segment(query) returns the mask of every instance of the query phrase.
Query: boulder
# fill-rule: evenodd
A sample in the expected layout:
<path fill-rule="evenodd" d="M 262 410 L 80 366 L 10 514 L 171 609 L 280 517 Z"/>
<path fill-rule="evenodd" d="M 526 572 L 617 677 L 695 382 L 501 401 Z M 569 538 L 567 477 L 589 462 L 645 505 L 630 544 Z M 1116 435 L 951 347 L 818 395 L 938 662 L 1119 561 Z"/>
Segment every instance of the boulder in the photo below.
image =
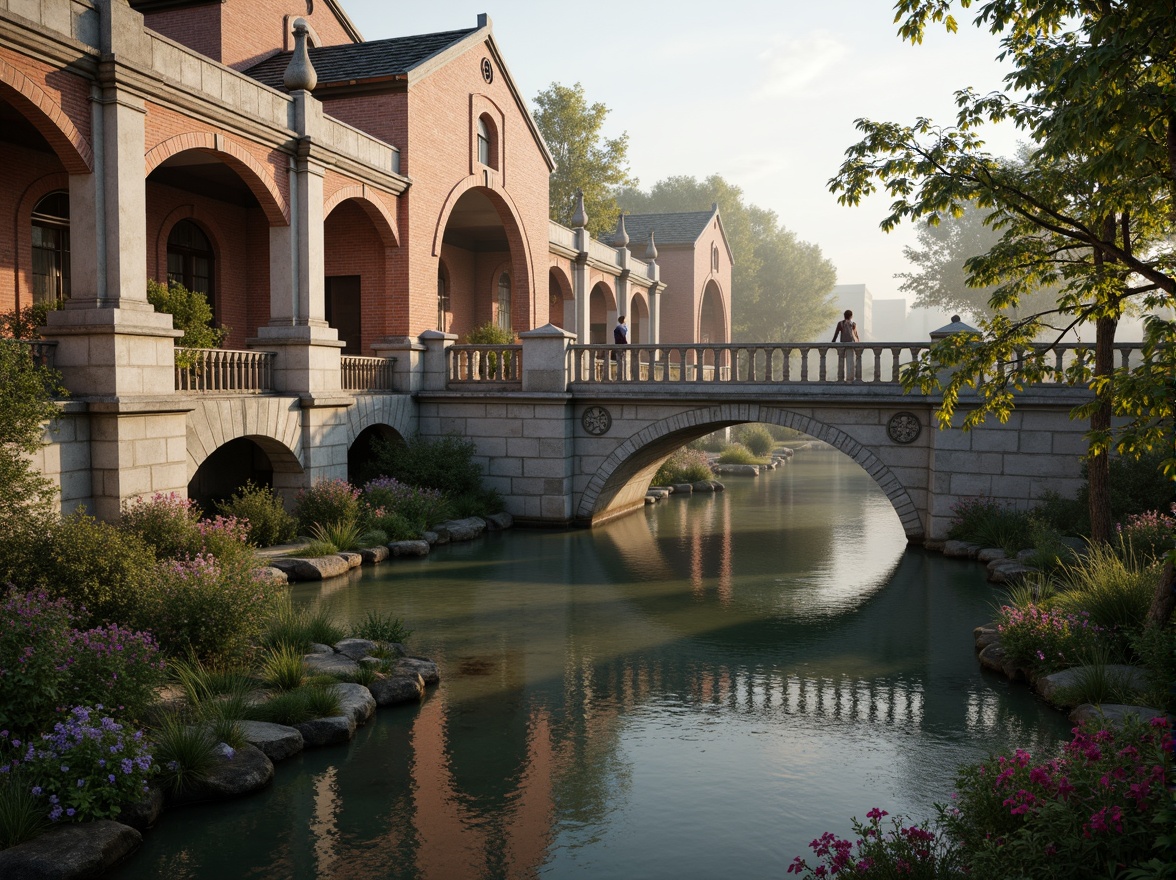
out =
<path fill-rule="evenodd" d="M 1059 704 L 1066 689 L 1080 685 L 1086 667 L 1074 667 L 1039 678 L 1035 684 L 1035 689 L 1043 698 L 1052 703 Z M 1107 678 L 1132 691 L 1144 691 L 1149 683 L 1146 671 L 1137 667 L 1115 664 L 1107 664 L 1104 669 Z"/>
<path fill-rule="evenodd" d="M 988 582 L 1002 584 L 1013 584 L 1018 583 L 1027 577 L 1037 573 L 1037 569 L 1031 568 L 1011 560 L 996 560 L 988 565 Z"/>
<path fill-rule="evenodd" d="M 955 540 L 947 540 L 942 547 L 942 552 L 944 556 L 952 558 L 973 558 L 980 548 L 976 545 L 968 542 Z"/>
<path fill-rule="evenodd" d="M 982 667 L 1004 675 L 1011 680 L 1025 677 L 1024 671 L 1009 660 L 1001 644 L 997 641 L 982 649 L 979 655 L 979 660 Z"/>
<path fill-rule="evenodd" d="M 375 712 L 377 704 L 368 688 L 357 683 L 341 682 L 333 686 L 335 693 L 339 696 L 341 713 L 350 717 L 358 727 L 369 720 Z"/>
<path fill-rule="evenodd" d="M 485 519 L 487 527 L 490 531 L 495 531 L 508 529 L 513 526 L 513 518 L 510 513 L 503 511 L 487 516 Z"/>
<path fill-rule="evenodd" d="M 335 653 L 335 650 L 332 646 L 320 643 L 312 643 L 309 649 L 308 653 L 313 654 L 325 654 L 329 655 Z"/>
<path fill-rule="evenodd" d="M 440 679 L 437 664 L 424 658 L 410 657 L 398 659 L 393 669 L 393 675 L 419 674 L 427 686 L 438 683 Z"/>
<path fill-rule="evenodd" d="M 1156 718 L 1166 717 L 1163 710 L 1148 707 L 1119 704 L 1082 704 L 1074 709 L 1070 714 L 1069 718 L 1076 723 L 1092 722 L 1097 723 L 1106 723 L 1120 727 L 1128 718 L 1133 717 L 1140 722 L 1147 723 Z"/>
<path fill-rule="evenodd" d="M 356 662 L 343 655 L 334 652 L 330 654 L 317 654 L 303 655 L 303 665 L 308 673 L 347 677 L 354 674 L 358 667 Z"/>
<path fill-rule="evenodd" d="M 258 748 L 249 743 L 235 750 L 221 743 L 221 752 L 217 762 L 206 778 L 198 785 L 177 794 L 167 796 L 168 804 L 175 806 L 214 800 L 232 799 L 256 792 L 266 787 L 274 780 L 274 763 Z"/>
<path fill-rule="evenodd" d="M 133 803 L 124 805 L 116 821 L 142 831 L 146 830 L 154 825 L 163 810 L 165 798 L 163 792 L 158 786 L 153 784 L 141 798 Z"/>
<path fill-rule="evenodd" d="M 680 484 L 675 484 L 671 487 L 674 493 L 686 494 L 688 495 L 693 493 L 693 485 L 690 483 L 678 483 Z"/>
<path fill-rule="evenodd" d="M 982 650 L 992 644 L 999 642 L 1000 636 L 997 624 L 993 623 L 976 627 L 973 631 L 973 635 L 975 644 L 977 650 Z"/>
<path fill-rule="evenodd" d="M 251 721 L 241 721 L 240 726 L 245 739 L 264 754 L 272 762 L 282 761 L 302 751 L 304 747 L 302 735 L 293 727 L 265 722 Z"/>
<path fill-rule="evenodd" d="M 328 556 L 307 558 L 289 557 L 272 560 L 272 565 L 286 573 L 291 580 L 298 581 L 317 581 L 346 574 L 349 569 L 348 564 L 342 557 L 333 554 Z"/>
<path fill-rule="evenodd" d="M 418 673 L 397 674 L 373 681 L 368 687 L 377 705 L 381 707 L 417 701 L 423 698 L 425 691 L 425 682 Z"/>
<path fill-rule="evenodd" d="M 428 555 L 430 551 L 430 546 L 428 542 L 423 540 L 409 540 L 389 543 L 387 546 L 390 556 L 397 558 L 406 557 L 424 557 Z"/>
<path fill-rule="evenodd" d="M 349 638 L 336 643 L 334 650 L 352 660 L 358 661 L 372 654 L 377 648 L 376 643 L 367 639 L 355 638 Z"/>
<path fill-rule="evenodd" d="M 345 551 L 340 551 L 339 556 L 348 564 L 348 569 L 352 569 L 360 567 L 363 563 L 363 557 L 361 552 Z"/>
<path fill-rule="evenodd" d="M 273 566 L 266 566 L 256 570 L 256 575 L 260 580 L 280 584 L 285 584 L 289 583 L 289 578 L 287 574 L 280 569 Z"/>
<path fill-rule="evenodd" d="M 354 735 L 356 728 L 356 723 L 350 715 L 340 715 L 317 719 L 293 725 L 303 737 L 304 742 L 307 747 L 317 747 L 348 743 Z"/>
<path fill-rule="evenodd" d="M 460 542 L 472 540 L 480 536 L 486 527 L 485 521 L 479 517 L 469 517 L 464 519 L 447 521 L 435 527 L 435 531 L 440 535 L 448 536 L 448 540 Z"/>
<path fill-rule="evenodd" d="M 359 552 L 365 564 L 376 564 L 385 561 L 390 555 L 387 546 L 379 545 L 374 547 L 361 549 Z"/>
<path fill-rule="evenodd" d="M 421 537 L 432 546 L 436 545 L 450 543 L 447 534 L 443 541 L 441 536 L 438 532 L 431 530 L 426 530 Z"/>
<path fill-rule="evenodd" d="M 981 562 L 985 563 L 989 563 L 996 560 L 1004 560 L 1008 556 L 1002 548 L 983 548 L 978 551 L 975 558 Z"/>
<path fill-rule="evenodd" d="M 71 880 L 101 876 L 140 846 L 143 836 L 133 828 L 107 819 L 92 822 L 56 825 L 31 841 L 0 851 L 0 876 L 8 880 Z"/>

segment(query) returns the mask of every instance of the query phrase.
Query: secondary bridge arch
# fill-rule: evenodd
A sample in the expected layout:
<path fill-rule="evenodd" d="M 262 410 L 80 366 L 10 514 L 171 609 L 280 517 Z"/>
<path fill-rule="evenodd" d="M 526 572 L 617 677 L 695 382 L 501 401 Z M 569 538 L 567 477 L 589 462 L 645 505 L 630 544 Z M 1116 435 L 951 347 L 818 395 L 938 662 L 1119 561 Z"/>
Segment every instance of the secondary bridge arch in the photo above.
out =
<path fill-rule="evenodd" d="M 581 522 L 596 523 L 642 504 L 647 489 L 661 461 L 674 450 L 696 438 L 731 425 L 758 422 L 791 428 L 820 440 L 847 455 L 870 475 L 890 500 L 910 541 L 923 541 L 926 535 L 915 496 L 926 495 L 927 444 L 902 447 L 900 456 L 887 456 L 887 448 L 873 449 L 863 443 L 890 414 L 871 408 L 855 412 L 852 426 L 838 427 L 809 413 L 779 406 L 731 402 L 689 409 L 649 421 L 622 440 L 614 440 L 615 445 L 591 475 L 580 496 L 576 516 Z"/>

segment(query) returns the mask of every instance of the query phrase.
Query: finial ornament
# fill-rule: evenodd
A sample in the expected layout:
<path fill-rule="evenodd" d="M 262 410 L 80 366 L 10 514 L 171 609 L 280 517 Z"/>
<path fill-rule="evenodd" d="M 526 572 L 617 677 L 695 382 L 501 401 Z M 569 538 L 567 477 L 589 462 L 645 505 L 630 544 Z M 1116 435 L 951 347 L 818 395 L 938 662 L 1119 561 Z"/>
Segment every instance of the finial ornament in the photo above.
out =
<path fill-rule="evenodd" d="M 295 45 L 289 64 L 284 74 L 283 84 L 290 92 L 302 90 L 312 91 L 317 83 L 317 74 L 310 61 L 307 46 L 307 37 L 310 29 L 305 19 L 300 17 L 294 21 L 293 26 Z"/>
<path fill-rule="evenodd" d="M 656 260 L 658 256 L 658 252 L 655 243 L 654 236 L 654 232 L 651 230 L 649 234 L 648 243 L 645 255 L 646 260 Z"/>
<path fill-rule="evenodd" d="M 582 190 L 577 189 L 575 193 L 576 208 L 571 221 L 572 228 L 579 228 L 586 227 L 588 223 L 588 218 L 584 204 L 584 196 Z"/>
<path fill-rule="evenodd" d="M 618 248 L 627 247 L 630 240 L 625 228 L 624 213 L 618 215 L 618 223 L 616 232 L 614 237 L 613 246 Z"/>

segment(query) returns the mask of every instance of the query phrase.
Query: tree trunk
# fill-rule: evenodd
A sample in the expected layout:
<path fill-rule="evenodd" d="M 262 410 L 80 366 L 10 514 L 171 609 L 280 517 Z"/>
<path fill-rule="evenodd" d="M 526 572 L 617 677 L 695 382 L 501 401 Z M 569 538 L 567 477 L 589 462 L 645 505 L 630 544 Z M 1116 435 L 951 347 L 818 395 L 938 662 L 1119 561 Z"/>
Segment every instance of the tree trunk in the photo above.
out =
<path fill-rule="evenodd" d="M 1112 535 L 1112 520 L 1110 500 L 1110 464 L 1109 449 L 1091 450 L 1088 457 L 1089 511 L 1092 543 L 1109 543 Z M 1097 319 L 1094 372 L 1095 376 L 1109 376 L 1114 368 L 1114 342 L 1117 319 L 1104 317 Z M 1091 432 L 1104 432 L 1110 430 L 1112 409 L 1109 393 L 1105 391 L 1099 397 L 1098 407 L 1090 417 Z"/>
<path fill-rule="evenodd" d="M 1147 616 L 1147 625 L 1163 627 L 1171 617 L 1176 606 L 1176 574 L 1172 561 L 1168 560 L 1162 568 L 1153 598 Z"/>

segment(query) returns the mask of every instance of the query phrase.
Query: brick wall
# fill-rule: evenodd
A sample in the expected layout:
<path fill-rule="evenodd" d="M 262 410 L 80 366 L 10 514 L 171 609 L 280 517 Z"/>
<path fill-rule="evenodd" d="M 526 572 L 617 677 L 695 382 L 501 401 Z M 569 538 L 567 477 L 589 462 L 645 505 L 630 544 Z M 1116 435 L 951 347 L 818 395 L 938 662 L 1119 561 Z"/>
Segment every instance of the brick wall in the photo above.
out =
<path fill-rule="evenodd" d="M 386 328 L 390 322 L 390 307 L 395 297 L 387 288 L 385 277 L 385 247 L 371 220 L 354 200 L 346 200 L 337 206 L 324 221 L 325 276 L 360 276 L 362 353 L 370 356 L 372 342 L 389 334 Z"/>

